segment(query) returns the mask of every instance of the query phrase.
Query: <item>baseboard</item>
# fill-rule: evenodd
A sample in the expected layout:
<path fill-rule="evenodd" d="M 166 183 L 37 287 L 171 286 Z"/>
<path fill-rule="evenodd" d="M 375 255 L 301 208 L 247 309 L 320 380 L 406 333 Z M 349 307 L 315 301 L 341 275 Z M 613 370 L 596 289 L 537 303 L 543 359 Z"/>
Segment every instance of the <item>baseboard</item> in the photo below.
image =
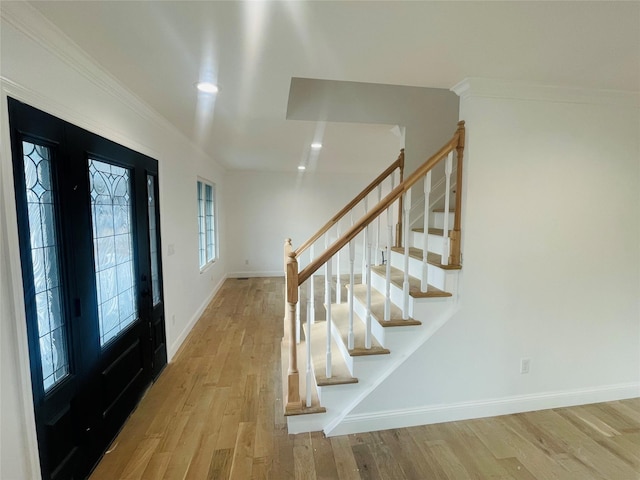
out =
<path fill-rule="evenodd" d="M 427 406 L 415 408 L 348 415 L 337 427 L 330 432 L 331 436 L 407 427 L 512 414 L 545 409 L 565 407 L 640 397 L 640 382 L 628 383 L 585 389 L 525 395 L 471 402 L 464 402 L 452 404 Z"/>
<path fill-rule="evenodd" d="M 167 352 L 168 362 L 171 362 L 178 351 L 197 322 L 198 321 L 209 304 L 221 288 L 228 276 L 224 275 L 213 289 L 211 293 L 203 302 L 193 315 L 176 339 L 169 347 Z"/>
<path fill-rule="evenodd" d="M 284 277 L 284 271 L 247 271 L 245 272 L 230 272 L 227 274 L 227 278 L 240 278 L 269 277 Z"/>

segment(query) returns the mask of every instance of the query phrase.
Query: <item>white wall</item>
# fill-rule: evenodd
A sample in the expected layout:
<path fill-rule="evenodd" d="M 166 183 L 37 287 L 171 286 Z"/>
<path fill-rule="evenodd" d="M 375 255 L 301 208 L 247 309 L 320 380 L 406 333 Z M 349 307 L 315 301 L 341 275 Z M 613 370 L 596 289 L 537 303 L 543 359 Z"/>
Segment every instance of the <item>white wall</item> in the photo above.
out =
<path fill-rule="evenodd" d="M 1 32 L 1 144 L 0 243 L 2 247 L 0 275 L 0 375 L 0 413 L 1 417 L 0 476 L 3 480 L 35 478 L 39 476 L 26 343 L 25 322 L 13 187 L 6 97 L 11 96 L 159 160 L 162 249 L 168 351 L 171 358 L 217 287 L 225 278 L 226 245 L 223 237 L 220 248 L 221 260 L 201 275 L 198 267 L 196 193 L 196 178 L 200 176 L 216 183 L 219 202 L 220 225 L 225 225 L 225 172 L 171 126 L 122 88 L 26 5 L 3 2 Z M 176 254 L 167 255 L 170 244 Z"/>
<path fill-rule="evenodd" d="M 367 185 L 375 176 L 348 174 L 335 175 L 315 173 L 291 173 L 240 172 L 234 171 L 227 174 L 227 200 L 233 207 L 228 217 L 227 228 L 228 239 L 232 246 L 228 250 L 227 266 L 230 276 L 283 275 L 283 247 L 285 238 L 289 236 L 295 249 L 312 235 Z M 346 271 L 347 265 L 345 260 L 340 270 Z M 365 211 L 360 208 L 356 220 Z M 346 218 L 342 225 L 347 226 L 350 219 Z M 335 239 L 335 228 L 330 234 Z M 308 253 L 301 258 L 306 262 Z M 318 249 L 324 245 L 322 241 L 318 245 Z"/>
<path fill-rule="evenodd" d="M 420 423 L 640 395 L 640 115 L 638 95 L 482 84 L 477 91 L 472 81 L 461 100 L 460 118 L 468 122 L 462 236 L 461 307 L 457 314 L 405 364 L 405 368 L 388 378 L 377 391 L 353 412 L 364 418 L 376 419 L 394 410 L 414 409 L 409 416 Z M 531 358 L 530 374 L 519 374 L 520 359 Z M 397 392 L 390 406 L 387 392 Z"/>

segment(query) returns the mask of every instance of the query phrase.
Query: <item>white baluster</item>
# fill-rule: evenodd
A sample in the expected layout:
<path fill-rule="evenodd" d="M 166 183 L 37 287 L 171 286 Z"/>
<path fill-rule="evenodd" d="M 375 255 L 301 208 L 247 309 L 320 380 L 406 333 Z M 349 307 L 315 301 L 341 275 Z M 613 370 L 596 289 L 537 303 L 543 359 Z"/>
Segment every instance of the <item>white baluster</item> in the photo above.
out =
<path fill-rule="evenodd" d="M 410 290 L 409 279 L 409 221 L 411 202 L 411 189 L 408 189 L 404 195 L 404 204 L 403 202 L 404 218 L 403 224 L 404 230 L 403 236 L 404 246 L 404 263 L 403 300 L 403 319 L 409 319 L 409 294 Z"/>
<path fill-rule="evenodd" d="M 379 215 L 376 220 L 376 241 L 375 245 L 374 264 L 379 266 L 382 262 L 379 260 L 380 250 L 380 226 L 381 220 Z M 379 184 L 377 190 L 377 202 L 380 203 L 382 196 L 382 184 Z"/>
<path fill-rule="evenodd" d="M 369 225 L 365 228 L 366 248 L 366 306 L 365 329 L 365 349 L 371 349 L 371 265 L 372 257 L 371 253 L 372 245 L 372 240 L 370 232 L 370 227 Z"/>
<path fill-rule="evenodd" d="M 367 240 L 366 235 L 364 235 L 363 240 L 363 245 L 362 266 L 362 283 L 366 277 L 366 258 Z M 368 197 L 364 197 L 364 206 L 365 216 L 368 210 Z"/>
<path fill-rule="evenodd" d="M 336 304 L 341 304 L 341 288 L 340 265 L 340 250 L 336 254 Z M 337 237 L 340 238 L 341 234 L 340 224 L 338 220 L 337 227 Z"/>
<path fill-rule="evenodd" d="M 312 390 L 311 386 L 313 381 L 312 365 L 311 346 L 311 317 L 312 316 L 308 315 L 306 321 L 306 388 L 306 406 L 309 407 L 311 406 L 311 396 Z"/>
<path fill-rule="evenodd" d="M 299 301 L 296 304 L 296 343 L 299 344 L 301 340 L 301 305 L 300 296 L 301 290 L 299 285 L 298 288 L 298 297 Z"/>
<path fill-rule="evenodd" d="M 332 339 L 331 328 L 332 321 L 331 314 L 331 283 L 328 279 L 325 283 L 325 298 L 326 320 L 326 370 L 326 377 L 330 379 L 332 375 L 331 362 L 332 355 L 331 352 L 331 337 Z M 332 261 L 330 258 L 326 264 L 326 278 L 330 279 L 332 274 L 331 274 Z"/>
<path fill-rule="evenodd" d="M 421 290 L 423 293 L 428 291 L 428 251 L 429 209 L 431 185 L 431 171 L 428 171 L 424 179 L 424 204 L 423 231 L 424 229 L 422 247 L 423 251 L 421 285 Z"/>
<path fill-rule="evenodd" d="M 348 339 L 348 349 L 354 349 L 354 334 L 353 330 L 354 312 L 354 302 L 353 298 L 354 292 L 354 274 L 355 252 L 355 241 L 351 240 L 349 243 L 349 261 L 350 265 L 349 276 L 349 293 L 348 297 L 349 309 L 349 316 Z"/>
<path fill-rule="evenodd" d="M 315 323 L 315 286 L 314 275 L 311 275 L 309 279 L 309 287 L 310 291 L 309 300 L 309 314 L 312 323 Z M 310 264 L 314 259 L 314 243 L 310 247 Z"/>
<path fill-rule="evenodd" d="M 442 259 L 441 261 L 442 265 L 448 265 L 449 249 L 449 224 L 450 186 L 450 179 L 452 171 L 453 151 L 449 153 L 445 162 L 445 203 L 444 212 L 443 235 L 443 246 Z"/>
<path fill-rule="evenodd" d="M 391 255 L 391 248 L 393 241 L 393 209 L 391 204 L 387 209 L 387 238 L 386 255 L 385 290 L 385 297 L 384 320 L 390 321 L 391 301 L 390 295 L 391 285 L 391 263 L 390 259 Z M 391 176 L 391 190 L 393 190 L 395 186 L 395 171 Z"/>

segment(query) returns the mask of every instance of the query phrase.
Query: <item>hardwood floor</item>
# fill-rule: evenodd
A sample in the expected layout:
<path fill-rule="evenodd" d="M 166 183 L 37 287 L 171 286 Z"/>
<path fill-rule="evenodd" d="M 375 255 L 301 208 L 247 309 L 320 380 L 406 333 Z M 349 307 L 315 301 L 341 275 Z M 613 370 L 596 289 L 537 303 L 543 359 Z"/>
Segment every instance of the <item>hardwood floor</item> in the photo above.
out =
<path fill-rule="evenodd" d="M 147 393 L 93 473 L 90 479 L 294 479 L 440 479 L 589 480 L 640 480 L 640 399 L 542 411 L 500 417 L 326 438 L 320 433 L 288 435 L 282 411 L 280 356 L 283 318 L 283 280 L 278 278 L 228 279 L 185 342 L 177 356 Z"/>

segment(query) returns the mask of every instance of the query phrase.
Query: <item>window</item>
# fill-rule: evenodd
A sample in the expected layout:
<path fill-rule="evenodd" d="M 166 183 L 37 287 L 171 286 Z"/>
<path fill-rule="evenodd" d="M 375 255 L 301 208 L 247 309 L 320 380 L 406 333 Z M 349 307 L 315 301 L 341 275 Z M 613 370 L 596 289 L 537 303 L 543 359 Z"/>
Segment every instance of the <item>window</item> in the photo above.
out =
<path fill-rule="evenodd" d="M 199 240 L 199 265 L 201 270 L 211 263 L 215 261 L 217 257 L 217 235 L 215 209 L 215 185 L 199 180 L 197 184 L 198 212 Z"/>
<path fill-rule="evenodd" d="M 24 186 L 26 193 L 29 235 L 29 245 L 33 284 L 30 300 L 35 300 L 35 311 L 37 319 L 43 385 L 46 392 L 57 384 L 69 374 L 69 361 L 66 325 L 66 320 L 63 311 L 61 288 L 62 283 L 59 266 L 59 245 L 56 229 L 56 191 L 51 172 L 51 153 L 48 147 L 29 142 L 23 141 Z"/>

